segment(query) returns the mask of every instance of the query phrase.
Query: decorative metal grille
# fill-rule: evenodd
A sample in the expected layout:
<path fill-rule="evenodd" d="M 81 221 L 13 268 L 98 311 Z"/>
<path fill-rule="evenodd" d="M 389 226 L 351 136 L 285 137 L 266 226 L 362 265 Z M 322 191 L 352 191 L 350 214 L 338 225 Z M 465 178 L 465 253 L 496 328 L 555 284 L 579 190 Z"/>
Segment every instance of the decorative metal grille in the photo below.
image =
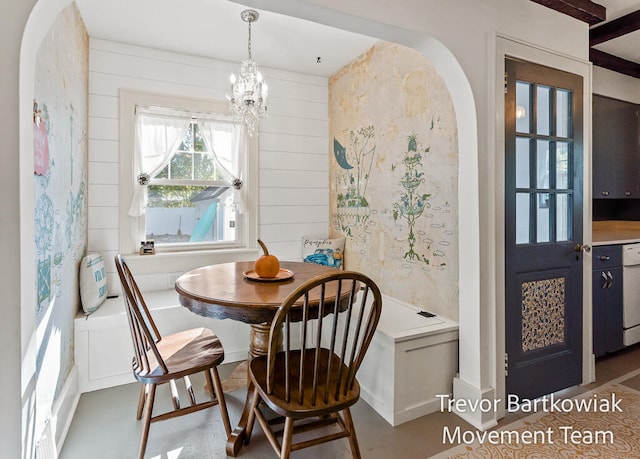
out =
<path fill-rule="evenodd" d="M 565 277 L 526 282 L 522 284 L 522 349 L 525 352 L 540 349 L 565 342 Z"/>

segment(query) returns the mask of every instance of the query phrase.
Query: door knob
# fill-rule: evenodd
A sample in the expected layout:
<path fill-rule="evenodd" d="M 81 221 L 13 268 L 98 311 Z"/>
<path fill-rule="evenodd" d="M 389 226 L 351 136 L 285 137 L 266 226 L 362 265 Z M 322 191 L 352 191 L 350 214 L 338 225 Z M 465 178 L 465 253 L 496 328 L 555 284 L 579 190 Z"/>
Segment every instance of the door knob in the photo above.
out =
<path fill-rule="evenodd" d="M 577 243 L 574 247 L 574 251 L 577 252 L 584 252 L 589 253 L 591 250 L 591 246 L 587 244 L 585 244 Z"/>

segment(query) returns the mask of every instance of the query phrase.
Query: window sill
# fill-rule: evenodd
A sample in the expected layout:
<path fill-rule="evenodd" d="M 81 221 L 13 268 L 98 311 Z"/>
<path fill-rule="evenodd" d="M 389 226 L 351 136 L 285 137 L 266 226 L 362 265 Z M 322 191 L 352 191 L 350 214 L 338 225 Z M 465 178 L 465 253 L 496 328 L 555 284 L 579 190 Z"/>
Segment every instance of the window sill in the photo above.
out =
<path fill-rule="evenodd" d="M 239 261 L 248 261 L 255 260 L 258 254 L 258 248 L 237 248 L 233 249 L 203 250 L 195 251 L 160 252 L 153 255 L 141 255 L 137 253 L 125 255 L 125 258 L 132 271 L 137 274 L 147 274 L 177 272 L 185 272 L 203 266 L 228 262 Z"/>

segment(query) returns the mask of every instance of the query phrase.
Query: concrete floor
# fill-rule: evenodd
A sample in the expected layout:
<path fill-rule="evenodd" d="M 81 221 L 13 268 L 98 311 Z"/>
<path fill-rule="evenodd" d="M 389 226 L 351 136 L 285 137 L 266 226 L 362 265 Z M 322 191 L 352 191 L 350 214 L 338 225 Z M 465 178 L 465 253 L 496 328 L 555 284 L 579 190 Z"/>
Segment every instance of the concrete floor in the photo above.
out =
<path fill-rule="evenodd" d="M 140 386 L 136 383 L 83 394 L 61 452 L 60 459 L 124 459 L 136 457 L 142 423 L 134 418 Z M 363 458 L 381 459 L 398 458 L 407 459 L 428 458 L 451 447 L 442 443 L 443 425 L 452 428 L 459 425 L 464 429 L 473 428 L 455 414 L 437 412 L 393 428 L 361 399 L 352 409 L 360 447 Z M 146 457 L 160 459 L 225 458 L 225 436 L 217 407 L 196 413 L 156 423 L 151 425 Z M 565 397 L 589 390 L 637 368 L 640 364 L 640 346 L 635 346 L 610 356 L 599 359 L 596 365 L 597 381 L 592 384 L 563 391 Z M 351 458 L 348 440 L 342 439 L 330 443 L 296 452 L 292 456 L 306 459 Z M 242 448 L 238 456 L 259 459 L 277 457 L 256 423 L 250 444 Z M 232 425 L 237 422 L 244 402 L 245 390 L 240 389 L 225 394 Z M 167 393 L 159 389 L 156 398 L 157 410 L 170 401 Z M 500 421 L 500 427 L 522 417 L 515 412 Z M 224 365 L 220 373 L 223 378 L 233 370 L 234 364 Z M 194 387 L 203 387 L 201 381 L 194 379 Z"/>

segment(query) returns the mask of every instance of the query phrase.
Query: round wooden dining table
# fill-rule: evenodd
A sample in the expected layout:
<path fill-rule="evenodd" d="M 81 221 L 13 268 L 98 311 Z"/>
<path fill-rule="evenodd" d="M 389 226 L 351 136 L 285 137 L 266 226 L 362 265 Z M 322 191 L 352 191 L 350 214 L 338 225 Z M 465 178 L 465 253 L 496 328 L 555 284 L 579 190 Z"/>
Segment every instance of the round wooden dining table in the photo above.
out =
<path fill-rule="evenodd" d="M 278 308 L 284 299 L 299 286 L 316 276 L 335 271 L 336 268 L 311 263 L 297 262 L 280 262 L 283 273 L 277 280 L 256 278 L 253 274 L 254 261 L 217 264 L 198 268 L 183 274 L 176 280 L 175 287 L 182 305 L 191 311 L 202 316 L 218 319 L 231 319 L 250 324 L 251 332 L 249 347 L 249 358 L 267 354 L 269 335 L 272 320 Z M 252 384 L 248 379 L 247 399 L 238 426 L 234 428 L 227 441 L 226 450 L 227 455 L 235 457 L 246 437 L 245 430 L 253 395 Z M 310 301 L 314 300 L 312 291 Z"/>

